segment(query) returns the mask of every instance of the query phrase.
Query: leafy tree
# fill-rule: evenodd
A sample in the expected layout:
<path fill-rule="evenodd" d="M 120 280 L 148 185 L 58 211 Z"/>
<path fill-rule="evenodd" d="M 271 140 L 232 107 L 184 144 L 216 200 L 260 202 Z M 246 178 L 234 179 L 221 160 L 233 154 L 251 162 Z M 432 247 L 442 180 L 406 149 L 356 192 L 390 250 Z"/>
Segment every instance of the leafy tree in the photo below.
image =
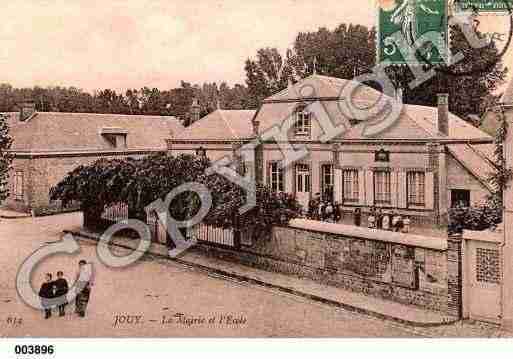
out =
<path fill-rule="evenodd" d="M 286 87 L 288 78 L 295 80 L 311 75 L 313 70 L 312 65 L 316 59 L 318 74 L 348 79 L 370 71 L 375 64 L 376 30 L 359 25 L 342 24 L 333 30 L 322 27 L 313 32 L 301 32 L 297 35 L 293 48 L 284 61 L 276 49 L 259 49 L 255 59 L 247 59 L 245 66 L 249 101 L 255 108 L 261 100 Z M 450 110 L 469 122 L 475 124 L 471 115 L 481 116 L 487 108 L 494 104 L 497 98 L 494 93 L 497 88 L 503 84 L 507 71 L 497 57 L 498 51 L 494 42 L 481 49 L 472 49 L 459 27 L 451 27 L 451 49 L 452 53 L 463 52 L 466 58 L 451 69 L 454 73 L 468 72 L 469 68 L 477 71 L 465 76 L 453 76 L 441 71 L 434 77 L 416 88 L 410 89 L 409 84 L 414 76 L 408 67 L 388 67 L 388 74 L 404 91 L 404 101 L 407 103 L 430 106 L 436 106 L 438 92 L 447 91 L 450 95 Z M 488 62 L 496 65 L 487 68 Z M 368 84 L 374 88 L 376 84 Z"/>
<path fill-rule="evenodd" d="M 0 203 L 6 199 L 9 195 L 8 184 L 8 179 L 9 171 L 12 160 L 12 155 L 8 151 L 10 148 L 13 140 L 9 135 L 9 127 L 7 121 L 7 117 L 4 115 L 0 115 Z"/>
<path fill-rule="evenodd" d="M 87 217 L 99 219 L 105 207 L 120 202 L 128 203 L 129 217 L 146 221 L 145 207 L 157 199 L 163 199 L 175 188 L 185 183 L 196 182 L 202 183 L 209 189 L 212 196 L 212 206 L 204 223 L 222 227 L 240 228 L 257 227 L 267 231 L 273 224 L 283 224 L 299 214 L 299 205 L 290 195 L 273 193 L 267 187 L 257 186 L 257 206 L 240 217 L 237 210 L 245 203 L 244 191 L 224 177 L 218 174 L 205 175 L 205 171 L 210 165 L 210 160 L 190 155 L 182 155 L 175 157 L 160 154 L 138 159 L 130 159 L 100 160 L 88 166 L 81 166 L 72 171 L 49 192 L 52 200 L 61 200 L 64 207 L 72 201 L 79 201 Z M 180 221 L 190 218 L 199 210 L 200 203 L 196 193 L 184 192 L 173 199 L 169 209 L 171 216 Z"/>
<path fill-rule="evenodd" d="M 245 65 L 246 77 L 246 83 L 248 88 L 249 102 L 249 107 L 257 107 L 260 102 L 265 98 L 285 88 L 291 78 L 291 66 L 287 62 L 280 54 L 276 48 L 265 48 L 257 50 L 257 55 L 255 60 L 251 59 L 247 60 Z"/>
<path fill-rule="evenodd" d="M 455 54 L 460 52 L 464 54 L 464 59 L 449 69 L 443 68 L 432 79 L 417 87 L 410 90 L 408 83 L 414 78 L 408 68 L 395 68 L 391 71 L 391 75 L 404 90 L 405 99 L 406 103 L 430 106 L 436 106 L 438 92 L 448 92 L 450 96 L 450 110 L 470 123 L 475 124 L 470 115 L 476 115 L 481 116 L 498 98 L 493 94 L 504 82 L 508 71 L 498 57 L 498 50 L 494 42 L 481 49 L 475 49 L 469 44 L 460 28 L 453 26 L 451 30 L 451 52 Z M 496 64 L 488 68 L 487 64 Z M 464 77 L 456 74 L 466 74 Z"/>

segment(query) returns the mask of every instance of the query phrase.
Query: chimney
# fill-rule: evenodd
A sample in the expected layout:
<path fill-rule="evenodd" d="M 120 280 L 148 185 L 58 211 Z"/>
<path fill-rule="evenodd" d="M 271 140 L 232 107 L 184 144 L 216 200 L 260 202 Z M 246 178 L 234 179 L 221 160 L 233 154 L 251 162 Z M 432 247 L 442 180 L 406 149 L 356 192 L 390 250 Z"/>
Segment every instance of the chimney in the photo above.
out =
<path fill-rule="evenodd" d="M 200 118 L 200 106 L 197 99 L 195 98 L 194 97 L 191 107 L 191 123 L 193 123 L 199 120 Z"/>
<path fill-rule="evenodd" d="M 26 101 L 19 104 L 20 112 L 20 121 L 25 121 L 29 118 L 36 112 L 35 107 L 35 102 L 30 101 Z"/>
<path fill-rule="evenodd" d="M 259 128 L 259 122 L 258 120 L 254 120 L 252 121 L 253 129 L 253 136 L 258 136 Z"/>
<path fill-rule="evenodd" d="M 438 94 L 438 132 L 447 136 L 449 135 L 449 125 L 448 121 L 449 115 L 449 95 L 446 93 Z"/>

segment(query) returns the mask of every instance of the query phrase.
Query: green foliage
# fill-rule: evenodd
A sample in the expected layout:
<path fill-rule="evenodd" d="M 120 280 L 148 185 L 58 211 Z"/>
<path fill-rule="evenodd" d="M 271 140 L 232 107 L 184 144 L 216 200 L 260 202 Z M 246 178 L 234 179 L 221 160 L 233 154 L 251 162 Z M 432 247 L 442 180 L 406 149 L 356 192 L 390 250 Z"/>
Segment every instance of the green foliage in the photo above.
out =
<path fill-rule="evenodd" d="M 9 135 L 9 127 L 7 121 L 7 117 L 4 115 L 0 115 L 0 203 L 6 199 L 9 195 L 8 182 L 9 170 L 12 160 L 12 154 L 8 151 L 12 144 L 12 139 Z"/>
<path fill-rule="evenodd" d="M 130 218 L 146 220 L 145 207 L 157 199 L 163 199 L 175 188 L 183 184 L 193 182 L 204 184 L 209 190 L 212 196 L 212 207 L 203 222 L 220 227 L 241 228 L 257 227 L 267 231 L 273 224 L 284 224 L 299 214 L 300 206 L 290 195 L 273 193 L 267 187 L 257 186 L 257 205 L 243 215 L 239 215 L 239 210 L 246 202 L 244 190 L 219 174 L 204 175 L 210 163 L 208 159 L 189 155 L 182 155 L 175 157 L 160 154 L 140 159 L 108 160 L 100 160 L 88 166 L 81 166 L 72 171 L 49 192 L 52 200 L 61 200 L 64 206 L 73 201 L 80 201 L 82 209 L 99 217 L 105 206 L 120 202 L 128 203 Z M 171 216 L 177 220 L 182 221 L 193 217 L 199 210 L 201 203 L 196 193 L 184 192 L 173 199 L 169 209 Z"/>

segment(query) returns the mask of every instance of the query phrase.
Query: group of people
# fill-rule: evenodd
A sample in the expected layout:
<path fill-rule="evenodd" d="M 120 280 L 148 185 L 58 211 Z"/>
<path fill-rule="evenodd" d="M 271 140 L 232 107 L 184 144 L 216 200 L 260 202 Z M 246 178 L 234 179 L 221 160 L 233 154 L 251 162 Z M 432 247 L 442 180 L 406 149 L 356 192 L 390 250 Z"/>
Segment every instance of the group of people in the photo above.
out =
<path fill-rule="evenodd" d="M 65 308 L 68 303 L 66 297 L 69 291 L 68 283 L 62 271 L 58 271 L 56 274 L 57 279 L 53 280 L 53 276 L 52 273 L 46 273 L 46 281 L 41 286 L 39 293 L 39 295 L 44 312 L 44 318 L 47 319 L 52 316 L 52 309 L 58 308 L 59 316 L 65 316 Z M 84 288 L 77 295 L 75 299 L 75 313 L 81 317 L 85 317 L 86 308 L 89 301 L 91 290 L 91 279 L 83 283 L 76 282 L 78 288 Z M 84 260 L 79 260 L 79 273 L 77 276 L 77 281 L 79 280 L 80 270 L 88 263 Z"/>
<path fill-rule="evenodd" d="M 407 233 L 410 231 L 410 227 L 411 221 L 409 217 L 393 211 L 384 211 L 380 208 L 372 207 L 368 216 L 367 221 L 368 228 Z M 343 212 L 340 203 L 322 199 L 319 193 L 316 193 L 308 204 L 308 210 L 307 217 L 314 220 L 324 221 L 333 223 L 337 223 L 341 221 L 343 216 Z M 357 226 L 361 226 L 362 220 L 362 215 L 361 208 L 356 208 L 353 215 L 354 225 Z M 324 196 L 328 198 L 330 196 Z"/>
<path fill-rule="evenodd" d="M 379 208 L 372 207 L 369 214 L 367 222 L 368 228 L 407 233 L 410 231 L 410 227 L 411 221 L 408 216 L 403 216 L 398 213 L 393 211 L 389 212 L 384 211 Z M 359 225 L 360 225 L 361 220 L 359 220 Z"/>
<path fill-rule="evenodd" d="M 342 211 L 340 207 L 340 204 L 336 202 L 334 203 L 330 201 L 323 201 L 321 198 L 319 192 L 309 201 L 308 208 L 308 218 L 316 220 L 329 222 L 334 223 L 338 223 L 342 218 Z"/>

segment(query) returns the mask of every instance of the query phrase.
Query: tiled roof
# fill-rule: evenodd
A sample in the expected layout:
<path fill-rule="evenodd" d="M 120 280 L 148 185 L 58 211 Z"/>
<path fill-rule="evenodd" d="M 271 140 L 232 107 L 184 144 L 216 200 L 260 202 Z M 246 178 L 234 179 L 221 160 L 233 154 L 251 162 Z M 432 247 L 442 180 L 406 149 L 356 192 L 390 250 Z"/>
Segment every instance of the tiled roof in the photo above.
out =
<path fill-rule="evenodd" d="M 346 99 L 340 97 L 344 87 L 355 85 L 354 81 L 341 79 L 318 75 L 313 75 L 264 100 L 255 117 L 259 124 L 259 130 L 260 134 L 275 126 L 280 126 L 292 116 L 297 106 L 302 103 L 301 98 L 312 96 L 315 100 L 321 115 L 327 115 L 335 126 L 342 126 L 348 130 L 336 138 L 341 140 L 382 139 L 412 140 L 425 139 L 486 139 L 491 141 L 491 137 L 453 114 L 449 113 L 449 137 L 438 132 L 438 112 L 437 108 L 415 105 L 404 105 L 400 116 L 394 123 L 380 133 L 372 136 L 364 135 L 364 131 L 370 121 L 351 124 L 350 115 L 342 108 Z M 255 111 L 237 111 L 217 110 L 195 123 L 181 134 L 180 139 L 191 140 L 226 140 L 246 138 L 252 136 L 252 126 L 251 122 Z M 370 106 L 378 101 L 384 95 L 370 87 L 358 84 L 355 91 L 351 97 L 351 101 L 358 107 Z M 309 89 L 311 93 L 300 93 L 303 89 Z M 369 120 L 373 122 L 379 118 Z M 318 139 L 312 138 L 313 142 Z"/>
<path fill-rule="evenodd" d="M 227 140 L 248 138 L 251 137 L 253 129 L 251 121 L 255 113 L 255 110 L 216 110 L 194 123 L 183 131 L 177 138 L 179 140 Z"/>
<path fill-rule="evenodd" d="M 309 98 L 313 97 L 320 98 L 339 97 L 343 94 L 343 90 L 348 86 L 347 91 L 353 86 L 354 92 L 351 98 L 358 100 L 376 101 L 383 94 L 367 86 L 362 85 L 355 81 L 319 75 L 312 75 L 299 81 L 295 84 L 287 88 L 282 91 L 267 98 L 263 101 L 276 101 L 303 98 Z"/>
<path fill-rule="evenodd" d="M 171 116 L 153 116 L 106 114 L 38 112 L 24 122 L 19 121 L 19 113 L 8 113 L 11 136 L 14 140 L 12 150 L 29 151 L 44 151 L 107 150 L 112 148 L 102 134 L 103 130 L 107 128 L 117 128 L 119 132 L 127 133 L 127 150 L 148 149 L 166 149 L 166 144 L 165 140 L 175 136 L 184 129 L 176 118 Z"/>

